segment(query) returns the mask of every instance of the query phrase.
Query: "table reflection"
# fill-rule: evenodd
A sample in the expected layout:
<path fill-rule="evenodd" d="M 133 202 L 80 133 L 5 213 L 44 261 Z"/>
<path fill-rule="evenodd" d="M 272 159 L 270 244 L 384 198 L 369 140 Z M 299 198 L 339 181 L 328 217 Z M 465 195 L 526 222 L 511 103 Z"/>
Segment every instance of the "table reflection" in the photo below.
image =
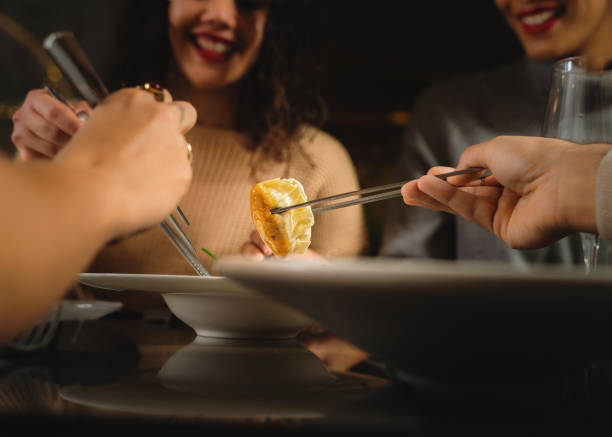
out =
<path fill-rule="evenodd" d="M 188 344 L 166 344 L 163 337 L 172 340 L 172 328 L 136 325 L 129 336 L 123 334 L 120 340 L 116 337 L 119 331 L 106 322 L 89 323 L 81 331 L 77 344 L 70 343 L 70 329 L 64 327 L 52 349 L 42 354 L 8 354 L 3 362 L 5 370 L 0 381 L 2 396 L 0 404 L 4 411 L 25 412 L 43 412 L 62 415 L 121 417 L 127 415 L 147 418 L 176 417 L 187 419 L 309 419 L 322 418 L 339 408 L 352 403 L 385 386 L 387 382 L 381 378 L 328 371 L 321 360 L 294 340 L 244 340 L 213 338 L 196 336 Z M 104 346 L 108 342 L 125 344 L 121 351 Z M 137 360 L 126 343 L 138 349 Z M 99 351 L 92 350 L 97 345 Z"/>
<path fill-rule="evenodd" d="M 118 320 L 111 319 L 85 323 L 75 340 L 76 325 L 62 324 L 49 350 L 32 354 L 2 352 L 0 356 L 0 410 L 5 418 L 12 413 L 34 417 L 58 417 L 66 423 L 121 423 L 126 419 L 143 426 L 194 424 L 204 427 L 214 424 L 269 424 L 351 430 L 425 430 L 449 423 L 469 427 L 485 419 L 493 426 L 518 425 L 543 425 L 555 427 L 590 424 L 608 425 L 612 402 L 612 365 L 610 360 L 596 363 L 563 378 L 488 386 L 427 386 L 406 380 L 401 382 L 365 374 L 331 371 L 314 355 L 295 340 L 241 340 L 197 337 L 191 329 L 178 323 L 169 325 L 148 324 L 138 320 Z"/>

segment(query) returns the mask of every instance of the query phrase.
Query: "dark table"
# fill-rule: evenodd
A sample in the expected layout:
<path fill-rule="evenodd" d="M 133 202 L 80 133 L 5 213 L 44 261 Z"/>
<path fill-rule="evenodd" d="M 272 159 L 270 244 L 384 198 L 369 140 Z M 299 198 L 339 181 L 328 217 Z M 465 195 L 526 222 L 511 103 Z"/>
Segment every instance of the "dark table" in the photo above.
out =
<path fill-rule="evenodd" d="M 53 341 L 46 350 L 33 353 L 17 353 L 6 348 L 0 349 L 0 423 L 25 432 L 42 426 L 47 431 L 58 430 L 69 433 L 170 431 L 183 434 L 227 431 L 304 434 L 327 433 L 425 435 L 455 433 L 462 431 L 507 434 L 519 432 L 580 432 L 612 429 L 612 361 L 601 361 L 561 377 L 555 376 L 483 386 L 437 384 L 401 377 L 375 361 L 363 363 L 346 372 L 326 370 L 316 357 L 293 340 L 199 340 L 191 329 L 173 317 L 169 323 L 153 323 L 119 315 L 83 323 L 62 322 Z"/>

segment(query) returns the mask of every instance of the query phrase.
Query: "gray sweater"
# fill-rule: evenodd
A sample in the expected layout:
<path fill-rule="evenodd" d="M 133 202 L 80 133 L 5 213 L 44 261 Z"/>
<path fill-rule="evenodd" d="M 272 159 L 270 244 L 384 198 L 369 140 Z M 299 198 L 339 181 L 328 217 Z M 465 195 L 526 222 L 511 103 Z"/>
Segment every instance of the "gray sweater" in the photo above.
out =
<path fill-rule="evenodd" d="M 552 71 L 552 64 L 537 62 L 526 58 L 498 69 L 456 79 L 430 87 L 415 102 L 411 126 L 406 132 L 398 169 L 397 180 L 413 179 L 425 174 L 430 167 L 438 165 L 454 166 L 467 146 L 479 143 L 500 135 L 541 136 L 541 124 L 544 119 Z M 516 265 L 527 265 L 533 263 L 559 263 L 567 265 L 583 263 L 580 239 L 577 235 L 567 237 L 547 248 L 523 251 L 511 249 L 492 234 L 477 225 L 450 214 L 405 205 L 399 200 L 391 203 L 385 225 L 380 255 L 395 257 L 423 257 L 466 260 L 484 260 L 510 262 Z"/>

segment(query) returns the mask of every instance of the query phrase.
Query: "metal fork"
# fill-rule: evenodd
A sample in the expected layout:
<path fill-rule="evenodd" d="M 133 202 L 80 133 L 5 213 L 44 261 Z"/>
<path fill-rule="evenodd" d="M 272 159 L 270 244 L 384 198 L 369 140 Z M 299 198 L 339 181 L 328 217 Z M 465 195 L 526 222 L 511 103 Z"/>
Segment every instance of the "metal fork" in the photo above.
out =
<path fill-rule="evenodd" d="M 7 345 L 13 349 L 24 352 L 31 352 L 43 349 L 49 344 L 54 336 L 60 321 L 62 305 L 58 303 L 46 318 L 34 326 L 30 330 L 21 333 Z"/>

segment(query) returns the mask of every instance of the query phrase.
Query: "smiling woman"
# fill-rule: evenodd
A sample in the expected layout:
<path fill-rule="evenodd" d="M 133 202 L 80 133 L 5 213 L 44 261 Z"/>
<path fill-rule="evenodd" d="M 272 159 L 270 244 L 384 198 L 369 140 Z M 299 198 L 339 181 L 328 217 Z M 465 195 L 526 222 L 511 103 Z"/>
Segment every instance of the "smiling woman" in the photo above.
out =
<path fill-rule="evenodd" d="M 404 148 L 400 160 L 400 177 L 418 178 L 435 166 L 455 166 L 467 146 L 484 142 L 501 135 L 522 136 L 541 136 L 551 82 L 553 62 L 560 58 L 579 55 L 612 53 L 612 0 L 495 0 L 495 4 L 522 45 L 526 57 L 510 64 L 469 76 L 461 76 L 433 86 L 423 92 L 416 101 L 413 113 L 413 123 L 406 132 Z M 546 263 L 558 263 L 568 265 L 583 263 L 580 239 L 570 236 L 538 250 L 514 250 L 474 224 L 444 213 L 404 207 L 394 204 L 388 217 L 381 250 L 384 255 L 457 259 L 471 259 L 510 262 L 519 265 Z"/>
<path fill-rule="evenodd" d="M 221 2 L 211 2 L 206 6 L 203 1 L 187 0 L 170 1 L 169 16 L 169 37 L 174 57 L 180 70 L 195 88 L 214 88 L 232 84 L 242 78 L 254 63 L 259 53 L 269 12 L 267 2 L 252 4 L 246 9 L 240 1 L 230 8 Z M 234 13 L 233 8 L 238 9 L 239 13 Z M 203 15 L 210 19 L 201 19 Z M 225 25 L 221 24 L 226 19 Z"/>
<path fill-rule="evenodd" d="M 230 254 L 254 255 L 261 252 L 250 216 L 249 195 L 254 183 L 279 177 L 301 180 L 308 198 L 317 198 L 358 189 L 357 175 L 348 153 L 336 139 L 318 129 L 324 118 L 324 111 L 307 36 L 311 34 L 307 0 L 140 0 L 125 10 L 125 23 L 118 38 L 123 44 L 117 55 L 117 77 L 122 85 L 131 86 L 154 80 L 166 87 L 175 99 L 187 100 L 197 109 L 197 125 L 185 135 L 193 150 L 193 178 L 189 191 L 179 204 L 192 223 L 186 231 L 195 247 L 204 247 L 220 258 Z M 90 272 L 115 273 L 192 274 L 191 269 L 156 227 L 105 248 L 90 266 Z M 61 128 L 75 124 L 75 116 L 41 90 L 28 95 L 15 126 L 18 149 L 38 152 L 60 150 L 73 133 Z M 356 207 L 327 214 L 319 220 L 312 236 L 308 255 L 353 256 L 363 253 L 366 240 L 362 208 Z M 157 298 L 150 296 L 124 306 L 138 311 L 153 304 L 165 305 Z M 214 275 L 214 260 L 199 250 L 200 262 Z M 41 113 L 60 114 L 57 119 L 41 117 Z"/>
<path fill-rule="evenodd" d="M 527 55 L 534 59 L 545 60 L 563 57 L 578 52 L 582 54 L 602 54 L 610 52 L 609 43 L 612 39 L 612 26 L 606 25 L 612 17 L 612 8 L 608 0 L 556 0 L 538 1 L 512 0 L 495 0 L 496 4 L 519 39 Z"/>
<path fill-rule="evenodd" d="M 320 67 L 313 55 L 308 25 L 311 12 L 308 0 L 176 0 L 166 1 L 154 0 L 133 2 L 126 12 L 118 39 L 124 42 L 114 69 L 117 85 L 136 85 L 153 79 L 165 84 L 175 96 L 184 95 L 198 106 L 200 124 L 224 128 L 228 127 L 244 133 L 249 142 L 245 145 L 277 160 L 286 158 L 288 145 L 302 135 L 304 125 L 322 126 L 326 113 L 320 90 Z"/>

